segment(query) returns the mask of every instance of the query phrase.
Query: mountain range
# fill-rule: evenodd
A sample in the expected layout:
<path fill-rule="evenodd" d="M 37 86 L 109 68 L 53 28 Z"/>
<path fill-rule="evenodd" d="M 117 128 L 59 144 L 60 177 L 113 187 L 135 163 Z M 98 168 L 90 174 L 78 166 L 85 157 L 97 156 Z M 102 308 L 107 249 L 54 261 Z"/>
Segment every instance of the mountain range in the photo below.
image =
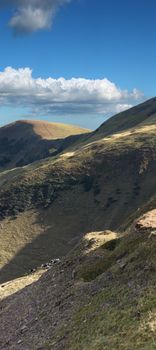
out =
<path fill-rule="evenodd" d="M 1 269 L 0 280 L 1 312 L 0 348 L 29 350 L 34 349 L 99 350 L 103 349 L 110 350 L 154 350 L 156 345 L 156 317 L 155 284 L 156 261 L 155 257 L 156 217 L 156 97 L 111 118 L 94 131 L 54 123 L 27 121 L 16 122 L 0 129 L 0 265 Z"/>

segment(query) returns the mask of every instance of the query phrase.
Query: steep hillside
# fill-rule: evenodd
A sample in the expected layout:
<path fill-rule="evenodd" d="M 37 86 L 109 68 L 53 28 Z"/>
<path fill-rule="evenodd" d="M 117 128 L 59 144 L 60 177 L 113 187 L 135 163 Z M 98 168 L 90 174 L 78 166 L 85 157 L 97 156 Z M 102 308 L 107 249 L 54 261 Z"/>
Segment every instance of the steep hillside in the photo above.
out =
<path fill-rule="evenodd" d="M 109 119 L 98 128 L 95 132 L 95 134 L 101 134 L 106 136 L 107 135 L 112 134 L 118 132 L 125 131 L 131 128 L 137 127 L 140 124 L 146 123 L 150 122 L 151 118 L 152 117 L 156 117 L 156 98 L 153 98 L 132 108 L 116 115 Z"/>
<path fill-rule="evenodd" d="M 8 125 L 0 128 L 0 169 L 9 168 L 20 166 L 33 162 L 33 161 L 47 157 L 57 152 L 57 151 L 61 146 L 63 142 L 64 144 L 64 139 L 72 135 L 77 135 L 89 132 L 88 131 L 79 127 L 68 125 L 56 123 L 52 123 L 43 121 L 22 120 L 24 121 L 18 121 Z"/>
<path fill-rule="evenodd" d="M 99 350 L 103 349 L 108 350 L 112 349 L 117 350 L 155 350 L 156 342 L 156 313 L 155 290 L 156 257 L 155 253 L 156 245 L 156 210 L 148 213 L 130 226 L 127 232 L 120 234 L 111 231 L 95 232 L 85 235 L 80 244 L 62 260 L 52 265 L 49 271 L 43 274 L 39 280 L 28 286 L 29 282 L 37 279 L 41 273 L 39 270 L 28 276 L 1 286 L 1 293 L 2 298 L 0 312 L 0 347 L 4 350 L 31 350 L 35 349 L 54 350 Z M 22 290 L 17 292 L 18 288 Z"/>
<path fill-rule="evenodd" d="M 1 230 L 0 238 L 1 252 L 1 281 L 3 282 L 22 275 L 32 268 L 53 257 L 59 257 L 67 253 L 74 246 L 78 239 L 88 232 L 109 229 L 122 232 L 132 221 L 142 213 L 156 207 L 156 130 L 155 99 L 127 112 L 126 127 L 121 131 L 121 119 L 125 117 L 125 112 L 112 118 L 108 123 L 112 124 L 113 134 L 105 135 L 105 124 L 101 127 L 101 131 L 85 135 L 60 153 L 54 157 L 39 161 L 25 167 L 1 173 L 0 178 L 0 202 Z M 114 120 L 118 128 L 114 131 Z M 149 104 L 151 113 L 149 114 Z M 144 115 L 140 114 L 140 109 Z"/>

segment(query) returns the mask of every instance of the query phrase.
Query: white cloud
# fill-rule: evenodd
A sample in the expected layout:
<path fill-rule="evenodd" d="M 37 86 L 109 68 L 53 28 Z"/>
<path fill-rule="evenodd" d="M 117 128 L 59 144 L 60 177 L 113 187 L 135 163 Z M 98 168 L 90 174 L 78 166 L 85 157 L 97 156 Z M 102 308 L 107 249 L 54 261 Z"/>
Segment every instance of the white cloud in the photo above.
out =
<path fill-rule="evenodd" d="M 48 11 L 43 10 L 39 8 L 33 10 L 30 6 L 25 8 L 20 8 L 16 15 L 12 17 L 10 21 L 10 25 L 14 30 L 17 33 L 27 33 L 36 31 L 41 29 L 48 28 L 50 27 L 51 21 L 51 13 Z"/>
<path fill-rule="evenodd" d="M 0 5 L 2 9 L 8 7 L 14 10 L 12 17 L 9 22 L 10 27 L 12 28 L 15 34 L 28 33 L 34 32 L 43 29 L 50 28 L 52 24 L 54 16 L 60 7 L 65 4 L 70 2 L 72 0 L 0 0 Z"/>
<path fill-rule="evenodd" d="M 123 111 L 131 108 L 132 107 L 134 106 L 131 104 L 123 104 L 125 103 L 122 104 L 118 103 L 115 107 L 115 112 L 118 113 L 122 112 Z"/>
<path fill-rule="evenodd" d="M 70 115 L 74 114 L 81 115 L 109 115 L 127 109 L 138 102 L 142 98 L 142 94 L 138 90 L 134 89 L 131 93 L 126 90 L 122 90 L 112 82 L 105 78 L 103 79 L 92 80 L 83 78 L 74 78 L 67 80 L 64 78 L 54 79 L 51 77 L 44 79 L 40 78 L 34 79 L 30 68 L 21 68 L 16 70 L 11 67 L 7 67 L 4 71 L 0 72 L 0 100 L 1 106 L 11 105 L 14 106 L 26 107 L 30 109 L 33 114 L 37 116 L 44 114 L 45 115 Z"/>

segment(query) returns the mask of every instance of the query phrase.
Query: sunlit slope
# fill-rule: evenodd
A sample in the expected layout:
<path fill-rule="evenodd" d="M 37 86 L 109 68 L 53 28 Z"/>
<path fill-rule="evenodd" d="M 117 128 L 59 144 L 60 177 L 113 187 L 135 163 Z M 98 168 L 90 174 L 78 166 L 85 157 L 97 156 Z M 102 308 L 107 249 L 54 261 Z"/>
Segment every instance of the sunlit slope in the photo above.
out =
<path fill-rule="evenodd" d="M 34 266 L 39 266 L 43 261 L 53 257 L 64 255 L 75 243 L 83 234 L 92 231 L 100 231 L 105 229 L 122 230 L 141 213 L 155 207 L 156 187 L 156 117 L 154 112 L 150 116 L 139 118 L 134 127 L 105 136 L 102 132 L 88 136 L 81 141 L 65 150 L 59 155 L 7 173 L 0 176 L 0 212 L 2 223 L 0 242 L 2 249 L 1 259 L 2 273 L 2 280 L 20 276 Z M 27 214 L 30 214 L 29 223 L 34 221 L 34 214 L 38 227 L 35 232 L 31 225 L 27 225 Z M 12 239 L 13 233 L 17 237 L 15 233 L 23 221 L 24 225 L 17 241 Z M 120 121 L 122 115 L 114 117 L 116 124 Z M 138 108 L 136 107 L 136 120 Z M 9 245 L 11 241 L 15 243 Z"/>
<path fill-rule="evenodd" d="M 82 134 L 89 131 L 76 126 L 43 121 L 21 120 L 0 128 L 0 169 L 9 168 L 24 165 L 33 162 L 34 160 L 41 159 L 47 157 L 52 154 L 57 152 L 57 151 L 64 141 L 64 138 L 69 137 L 67 136 Z"/>
<path fill-rule="evenodd" d="M 122 131 L 125 131 L 131 128 L 137 127 L 140 123 L 148 123 L 148 121 L 151 117 L 155 117 L 156 115 L 156 98 L 153 98 L 132 108 L 123 112 L 119 113 L 119 114 L 114 116 L 105 122 L 96 130 L 95 134 L 100 134 L 107 135 Z"/>
<path fill-rule="evenodd" d="M 155 350 L 156 336 L 156 305 L 155 301 L 156 241 L 154 233 L 156 228 L 156 211 L 154 210 L 135 222 L 121 236 L 118 232 L 105 231 L 88 233 L 72 252 L 58 263 L 53 265 L 50 270 L 41 277 L 38 282 L 35 282 L 41 272 L 36 272 L 19 280 L 15 280 L 3 286 L 0 294 L 2 298 L 0 315 L 1 319 L 0 328 L 0 340 L 1 348 L 5 350 L 10 349 L 24 350 L 29 349 L 78 350 L 113 349 L 130 350 L 128 349 L 138 350 L 142 349 Z M 24 287 L 34 281 L 32 285 Z"/>

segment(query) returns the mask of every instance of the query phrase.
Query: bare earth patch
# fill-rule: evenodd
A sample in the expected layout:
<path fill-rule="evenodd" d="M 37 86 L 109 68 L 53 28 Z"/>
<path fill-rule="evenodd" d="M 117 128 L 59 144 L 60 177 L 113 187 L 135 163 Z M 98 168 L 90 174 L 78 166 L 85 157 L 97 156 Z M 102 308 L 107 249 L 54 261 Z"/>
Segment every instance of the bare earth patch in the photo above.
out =
<path fill-rule="evenodd" d="M 145 214 L 140 218 L 141 219 L 137 221 L 136 228 L 140 229 L 141 230 L 150 230 L 148 229 L 152 230 L 151 234 L 152 233 L 154 233 L 153 231 L 156 231 L 156 209 L 152 210 Z"/>
<path fill-rule="evenodd" d="M 44 269 L 40 269 L 35 272 L 26 276 L 19 278 L 13 280 L 0 285 L 0 300 L 1 300 L 17 292 L 36 281 L 40 278 L 45 271 Z"/>

